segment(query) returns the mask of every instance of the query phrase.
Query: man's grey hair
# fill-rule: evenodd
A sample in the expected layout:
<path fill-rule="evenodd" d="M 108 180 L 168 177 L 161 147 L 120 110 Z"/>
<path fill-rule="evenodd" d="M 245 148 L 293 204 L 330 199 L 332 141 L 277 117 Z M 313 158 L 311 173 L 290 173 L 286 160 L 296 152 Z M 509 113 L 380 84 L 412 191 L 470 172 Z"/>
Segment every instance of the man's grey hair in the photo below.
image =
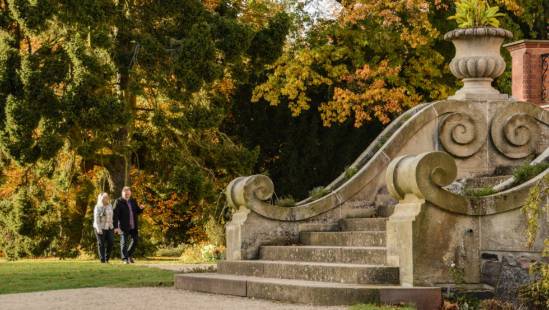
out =
<path fill-rule="evenodd" d="M 131 192 L 131 188 L 129 186 L 125 186 L 122 188 L 122 192 L 127 191 L 125 190 L 130 190 Z"/>

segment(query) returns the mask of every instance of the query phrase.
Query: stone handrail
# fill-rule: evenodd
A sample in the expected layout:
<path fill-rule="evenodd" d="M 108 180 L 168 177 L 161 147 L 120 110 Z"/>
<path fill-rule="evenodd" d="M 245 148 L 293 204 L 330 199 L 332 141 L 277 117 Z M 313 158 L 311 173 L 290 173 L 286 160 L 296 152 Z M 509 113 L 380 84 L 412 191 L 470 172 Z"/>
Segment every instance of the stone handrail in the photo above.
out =
<path fill-rule="evenodd" d="M 427 152 L 416 156 L 408 155 L 395 158 L 389 165 L 386 174 L 387 187 L 392 196 L 401 202 L 409 197 L 428 201 L 438 208 L 455 213 L 467 215 L 487 215 L 505 212 L 519 208 L 524 204 L 531 188 L 549 173 L 549 168 L 532 179 L 507 190 L 490 195 L 477 197 L 466 197 L 447 191 L 443 187 L 451 184 L 457 174 L 457 169 L 454 158 L 445 152 Z"/>
<path fill-rule="evenodd" d="M 288 208 L 274 205 L 268 201 L 274 192 L 272 181 L 265 176 L 261 177 L 254 176 L 237 178 L 230 183 L 227 190 L 229 199 L 238 210 L 241 205 L 267 218 L 285 221 L 297 221 L 310 218 L 335 208 L 352 199 L 363 189 L 370 186 L 384 174 L 386 168 L 393 159 L 401 155 L 401 145 L 414 138 L 418 131 L 430 122 L 440 119 L 440 129 L 439 142 L 446 151 L 457 158 L 466 158 L 478 152 L 487 141 L 490 133 L 493 141 L 498 141 L 496 147 L 505 157 L 516 158 L 517 154 L 524 157 L 535 152 L 535 144 L 529 143 L 510 146 L 505 137 L 505 133 L 510 133 L 527 118 L 531 118 L 542 124 L 549 124 L 549 114 L 531 104 L 519 102 L 501 102 L 506 106 L 494 117 L 499 120 L 490 126 L 485 119 L 477 116 L 482 114 L 470 102 L 464 101 L 444 100 L 423 105 L 412 113 L 405 113 L 405 117 L 398 121 L 398 126 L 389 126 L 391 130 L 383 132 L 352 165 L 358 171 L 352 176 L 347 178 L 340 176 L 326 188 L 330 193 L 318 199 L 308 199 L 298 202 L 295 207 Z M 462 198 L 469 202 L 464 205 L 459 204 L 452 207 L 450 211 L 465 214 L 483 214 L 492 212 L 479 209 L 477 202 L 482 200 L 477 199 L 471 203 L 470 199 Z M 517 142 L 534 141 L 540 131 L 536 131 L 535 126 L 527 132 L 531 137 Z M 520 115 L 519 120 L 507 119 L 500 122 L 500 114 Z M 254 194 L 251 188 L 263 183 L 269 186 Z M 521 137 L 527 131 L 521 130 Z M 532 126 L 532 120 L 527 122 Z M 247 192 L 240 192 L 246 188 Z M 271 194 L 266 196 L 262 192 Z"/>
<path fill-rule="evenodd" d="M 488 215 L 506 212 L 519 208 L 523 206 L 529 194 L 531 188 L 537 185 L 545 176 L 549 174 L 549 168 L 533 178 L 521 184 L 515 186 L 503 191 L 490 195 L 478 197 L 470 197 L 468 200 L 468 211 L 464 214 L 475 215 Z"/>
<path fill-rule="evenodd" d="M 421 109 L 428 105 L 428 103 L 422 103 L 408 110 L 392 121 L 369 145 L 348 168 L 355 168 L 357 171 L 367 163 L 393 134 L 408 120 L 413 116 L 421 111 Z M 337 188 L 348 180 L 348 177 L 344 171 L 335 179 L 331 183 L 325 187 L 326 190 L 331 191 Z M 310 197 L 297 203 L 300 204 L 306 202 L 311 201 Z"/>
<path fill-rule="evenodd" d="M 307 219 L 327 211 L 341 203 L 341 198 L 335 193 L 330 193 L 321 200 L 316 202 L 316 207 L 312 207 L 308 205 L 292 207 L 281 207 L 273 204 L 269 201 L 274 193 L 274 185 L 270 178 L 264 175 L 251 175 L 253 176 L 240 177 L 232 181 L 226 188 L 226 195 L 228 204 L 236 210 L 243 206 L 267 218 L 284 221 L 298 221 Z"/>

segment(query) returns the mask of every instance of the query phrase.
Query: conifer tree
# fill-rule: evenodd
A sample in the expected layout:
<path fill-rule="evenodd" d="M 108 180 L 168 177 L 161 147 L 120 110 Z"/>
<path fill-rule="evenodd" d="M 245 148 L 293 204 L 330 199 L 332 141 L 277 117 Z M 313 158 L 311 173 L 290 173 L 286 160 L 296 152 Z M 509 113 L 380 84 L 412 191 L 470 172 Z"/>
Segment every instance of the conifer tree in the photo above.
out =
<path fill-rule="evenodd" d="M 268 25 L 271 15 L 265 14 L 262 25 L 245 19 L 249 16 L 258 17 L 245 2 L 232 0 L 172 0 L 166 1 L 144 0 L 1 0 L 0 5 L 0 155 L 3 176 L 0 186 L 0 198 L 4 204 L 0 211 L 0 232 L 12 232 L 17 236 L 23 236 L 8 223 L 23 220 L 8 207 L 22 194 L 14 189 L 21 187 L 33 187 L 31 203 L 34 209 L 46 208 L 47 222 L 62 225 L 46 245 L 28 247 L 20 251 L 15 237 L 0 245 L 10 256 L 29 255 L 40 248 L 65 255 L 77 255 L 80 247 L 92 249 L 91 208 L 99 191 L 106 190 L 116 196 L 123 185 L 133 185 L 143 203 L 155 206 L 147 211 L 144 228 L 150 242 L 165 243 L 199 241 L 206 238 L 201 224 L 215 211 L 217 195 L 229 180 L 241 174 L 249 174 L 258 154 L 234 142 L 219 129 L 240 70 L 249 63 L 248 49 L 258 32 L 264 41 L 270 40 L 261 30 Z M 44 224 L 30 235 L 45 233 L 48 226 Z M 262 54 L 256 50 L 249 53 Z"/>

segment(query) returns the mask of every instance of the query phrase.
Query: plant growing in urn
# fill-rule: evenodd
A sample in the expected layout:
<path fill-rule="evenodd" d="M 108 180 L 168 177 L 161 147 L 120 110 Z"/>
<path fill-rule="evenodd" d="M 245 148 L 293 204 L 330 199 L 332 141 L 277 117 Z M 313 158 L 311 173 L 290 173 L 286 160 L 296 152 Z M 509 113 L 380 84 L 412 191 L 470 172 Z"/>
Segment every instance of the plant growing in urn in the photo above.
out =
<path fill-rule="evenodd" d="M 512 38 L 512 33 L 507 30 L 498 28 L 499 24 L 498 17 L 503 16 L 498 7 L 490 7 L 485 0 L 462 0 L 456 3 L 456 14 L 448 19 L 456 19 L 459 28 L 445 34 L 444 39 L 452 41 L 456 49 L 456 54 L 450 63 L 450 70 L 455 76 L 463 81 L 464 86 L 455 93 L 450 99 L 464 100 L 469 99 L 507 99 L 508 95 L 501 93 L 491 86 L 492 81 L 504 72 L 506 64 L 500 53 L 501 45 L 506 38 Z"/>

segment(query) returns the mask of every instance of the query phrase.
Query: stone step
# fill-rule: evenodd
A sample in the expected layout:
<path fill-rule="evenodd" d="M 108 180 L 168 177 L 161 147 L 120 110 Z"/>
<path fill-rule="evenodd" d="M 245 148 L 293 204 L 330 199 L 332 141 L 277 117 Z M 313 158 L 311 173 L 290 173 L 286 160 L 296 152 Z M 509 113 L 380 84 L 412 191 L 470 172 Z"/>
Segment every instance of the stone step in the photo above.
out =
<path fill-rule="evenodd" d="M 260 259 L 275 261 L 296 261 L 315 262 L 338 263 L 364 264 L 381 265 L 386 264 L 386 248 L 382 247 L 352 247 L 330 246 L 262 246 L 260 249 Z"/>
<path fill-rule="evenodd" d="M 393 214 L 395 205 L 393 204 L 391 205 L 382 205 L 377 208 L 376 212 L 376 216 L 381 217 L 387 218 L 391 216 Z"/>
<path fill-rule="evenodd" d="M 218 273 L 273 278 L 289 279 L 313 281 L 364 284 L 399 284 L 399 271 L 398 267 L 390 267 L 378 265 L 350 264 L 325 263 L 307 262 L 277 261 L 257 260 L 243 260 L 239 261 L 220 261 L 218 264 Z"/>
<path fill-rule="evenodd" d="M 386 224 L 387 218 L 346 218 L 340 220 L 340 226 L 342 231 L 386 231 Z"/>
<path fill-rule="evenodd" d="M 343 246 L 366 247 L 382 247 L 386 245 L 386 231 L 345 231 L 343 232 L 300 232 L 300 242 L 304 245 L 333 246 Z"/>
<path fill-rule="evenodd" d="M 175 288 L 202 292 L 272 300 L 290 303 L 297 303 L 330 306 L 343 305 L 351 305 L 360 303 L 407 304 L 413 304 L 420 310 L 430 310 L 439 309 L 441 304 L 441 289 L 436 287 L 416 287 L 408 288 L 397 286 L 365 285 L 322 282 L 241 276 L 212 273 L 202 273 L 198 274 L 175 274 Z"/>

